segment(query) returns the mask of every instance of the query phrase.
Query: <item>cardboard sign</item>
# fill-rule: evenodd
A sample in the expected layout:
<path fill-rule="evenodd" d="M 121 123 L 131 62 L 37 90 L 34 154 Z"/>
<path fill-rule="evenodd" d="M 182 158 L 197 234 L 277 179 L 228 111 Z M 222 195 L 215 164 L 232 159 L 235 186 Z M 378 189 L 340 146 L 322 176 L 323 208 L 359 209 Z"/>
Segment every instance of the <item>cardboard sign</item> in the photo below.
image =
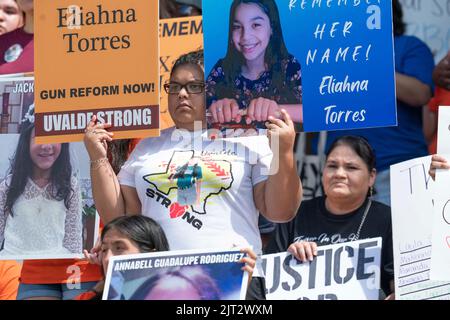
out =
<path fill-rule="evenodd" d="M 158 2 L 134 0 L 127 1 L 113 0 L 107 2 L 86 0 L 42 0 L 35 3 L 35 66 L 36 88 L 36 131 L 39 143 L 81 140 L 87 123 L 93 115 L 97 115 L 98 121 L 112 124 L 116 139 L 159 135 L 159 103 L 158 16 Z"/>
<path fill-rule="evenodd" d="M 238 261 L 245 256 L 238 250 L 188 250 L 186 251 L 177 251 L 159 252 L 120 256 L 114 256 L 109 262 L 103 298 L 105 300 L 237 300 L 245 298 L 248 277 L 247 273 L 241 270 L 244 265 Z"/>
<path fill-rule="evenodd" d="M 396 300 L 415 300 L 448 299 L 450 295 L 450 282 L 431 281 L 430 276 L 431 263 L 432 241 L 433 190 L 435 186 L 428 172 L 431 156 L 408 160 L 390 167 L 391 194 L 391 201 L 393 232 L 394 260 L 395 288 Z"/>
<path fill-rule="evenodd" d="M 450 264 L 450 193 L 448 189 L 450 182 L 450 171 L 446 169 L 442 170 L 437 170 L 436 175 L 436 179 L 434 191 L 435 202 L 433 218 L 432 248 L 431 261 L 431 269 L 430 278 L 434 280 L 441 280 L 450 281 L 450 275 L 449 268 Z M 450 108 L 445 106 L 439 108 L 438 141 L 438 154 L 445 156 L 448 162 L 450 159 Z"/>
<path fill-rule="evenodd" d="M 281 89 L 274 89 L 278 94 L 272 94 L 273 87 L 258 83 L 253 90 L 249 87 L 244 89 L 244 95 L 247 89 L 255 95 L 273 100 L 286 109 L 294 120 L 302 102 L 303 126 L 304 131 L 317 132 L 323 130 L 330 130 L 393 126 L 397 125 L 394 68 L 392 18 L 391 1 L 362 1 L 358 0 L 342 1 L 291 1 L 274 0 L 278 9 L 279 15 L 273 10 L 269 12 L 271 24 L 280 19 L 282 33 L 274 35 L 273 27 L 264 54 L 273 45 L 275 37 L 283 38 L 288 53 L 296 59 L 301 67 L 301 85 L 302 97 L 301 101 L 283 100 L 290 92 L 283 89 L 283 84 L 291 83 L 294 76 L 290 72 L 291 64 L 280 74 L 283 83 L 273 83 Z M 260 50 L 257 43 L 266 43 L 253 34 L 252 24 L 248 24 L 245 36 L 243 36 L 245 27 L 237 25 L 237 29 L 229 29 L 231 0 L 217 2 L 212 0 L 208 0 L 204 2 L 205 50 L 205 67 L 206 73 L 217 77 L 216 85 L 211 85 L 210 93 L 217 87 L 216 101 L 222 99 L 220 92 L 227 92 L 220 87 L 222 73 L 212 68 L 232 50 L 228 43 L 232 42 L 238 52 L 249 53 L 245 68 L 242 68 L 242 59 L 232 62 L 223 61 L 225 79 L 232 69 L 226 66 L 238 64 L 242 77 L 252 76 L 249 62 L 253 51 Z M 267 78 L 274 82 L 276 69 L 272 70 L 269 63 L 265 69 L 272 73 Z M 241 76 L 227 88 L 232 93 L 237 91 L 232 88 L 242 82 Z M 227 98 L 239 100 L 240 91 L 234 95 L 227 93 Z M 260 79 L 253 75 L 251 83 L 261 79 L 265 73 L 260 73 Z M 263 2 L 269 8 L 272 1 Z M 247 105 L 239 105 L 243 109 L 250 109 Z M 269 15 L 262 13 L 264 19 Z M 291 105 L 298 105 L 297 109 Z"/>
<path fill-rule="evenodd" d="M 16 78 L 0 77 L 0 94 L 1 116 L 1 134 L 14 134 L 19 133 L 20 128 L 25 116 L 30 108 L 34 109 L 34 78 L 30 77 L 16 77 Z"/>
<path fill-rule="evenodd" d="M 55 200 L 48 196 L 49 186 L 38 187 L 36 183 L 29 178 L 24 192 L 15 200 L 12 215 L 5 211 L 3 205 L 0 210 L 0 260 L 50 259 L 83 258 L 83 250 L 91 250 L 97 239 L 99 220 L 93 200 L 87 153 L 82 142 L 69 143 L 67 149 L 62 149 L 61 153 L 68 152 L 69 156 L 66 161 L 70 162 L 72 166 L 72 177 L 60 177 L 60 183 L 68 182 L 63 187 L 73 188 L 68 208 L 65 207 L 64 200 Z M 0 160 L 0 186 L 2 197 L 1 202 L 5 203 L 6 193 L 13 180 L 21 179 L 20 175 L 14 178 L 10 175 L 11 162 L 18 147 L 20 134 L 0 134 L 0 146 L 2 153 Z M 49 153 L 50 146 L 42 146 L 44 152 Z M 64 161 L 59 163 L 64 166 Z"/>
<path fill-rule="evenodd" d="M 375 238 L 323 246 L 318 247 L 318 253 L 313 261 L 304 263 L 297 260 L 294 256 L 287 252 L 262 256 L 266 279 L 266 296 L 268 300 L 350 300 L 369 299 L 374 300 L 378 299 L 380 284 L 380 262 L 382 238 Z"/>

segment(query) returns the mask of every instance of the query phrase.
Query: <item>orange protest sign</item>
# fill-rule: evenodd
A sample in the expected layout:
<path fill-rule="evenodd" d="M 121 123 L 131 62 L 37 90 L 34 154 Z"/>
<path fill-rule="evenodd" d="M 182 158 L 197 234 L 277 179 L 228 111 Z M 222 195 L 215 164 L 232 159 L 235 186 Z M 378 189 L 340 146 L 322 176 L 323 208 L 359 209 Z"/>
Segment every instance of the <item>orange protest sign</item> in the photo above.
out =
<path fill-rule="evenodd" d="M 160 85 L 162 86 L 165 82 L 169 81 L 171 68 L 177 58 L 183 54 L 199 49 L 203 49 L 203 32 L 202 19 L 201 15 L 196 17 L 189 17 L 160 20 Z M 161 92 L 160 99 L 161 129 L 164 129 L 173 126 L 173 122 L 170 116 L 168 109 L 167 95 L 165 91 L 160 88 Z"/>
<path fill-rule="evenodd" d="M 65 142 L 81 140 L 84 128 L 94 113 L 101 122 L 107 122 L 113 125 L 112 131 L 116 132 L 115 138 L 141 137 L 159 135 L 159 74 L 158 1 L 118 0 L 101 1 L 97 0 L 41 0 L 35 2 L 35 77 L 36 133 L 38 143 Z"/>

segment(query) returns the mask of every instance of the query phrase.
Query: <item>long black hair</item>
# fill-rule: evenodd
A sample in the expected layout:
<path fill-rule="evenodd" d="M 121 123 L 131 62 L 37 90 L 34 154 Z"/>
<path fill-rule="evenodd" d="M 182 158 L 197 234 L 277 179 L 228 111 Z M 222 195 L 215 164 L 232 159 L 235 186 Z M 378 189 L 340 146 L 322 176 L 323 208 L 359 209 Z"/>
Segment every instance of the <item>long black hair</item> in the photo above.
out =
<path fill-rule="evenodd" d="M 272 30 L 272 34 L 265 52 L 265 62 L 272 73 L 271 89 L 267 92 L 273 92 L 273 87 L 280 86 L 279 91 L 281 95 L 289 95 L 290 90 L 283 85 L 286 81 L 282 63 L 290 57 L 284 41 L 278 8 L 274 0 L 234 0 L 231 6 L 229 20 L 228 46 L 226 55 L 222 62 L 225 76 L 225 82 L 217 84 L 217 93 L 219 99 L 228 98 L 234 95 L 234 81 L 241 72 L 241 67 L 245 61 L 241 53 L 237 51 L 232 40 L 233 27 L 236 10 L 239 5 L 244 4 L 256 4 L 269 18 Z"/>
<path fill-rule="evenodd" d="M 398 0 L 394 0 L 392 1 L 393 11 L 393 27 L 394 35 L 396 36 L 400 36 L 404 34 L 406 30 L 406 26 L 403 20 L 403 11 L 400 3 Z"/>
<path fill-rule="evenodd" d="M 140 215 L 135 215 L 131 216 L 122 216 L 113 220 L 104 226 L 101 236 L 101 240 L 103 240 L 109 230 L 116 230 L 124 236 L 136 243 L 141 253 L 156 251 L 169 251 L 169 246 L 168 241 L 162 228 L 156 221 L 148 217 Z"/>
<path fill-rule="evenodd" d="M 11 177 L 9 184 L 7 186 L 6 198 L 4 210 L 13 216 L 12 208 L 19 197 L 24 191 L 29 177 L 32 178 L 33 172 L 33 163 L 30 154 L 30 140 L 34 127 L 34 123 L 28 120 L 22 123 L 20 136 L 14 156 L 10 161 L 10 166 L 9 173 Z M 72 167 L 70 161 L 69 143 L 63 143 L 61 146 L 61 151 L 59 156 L 52 166 L 50 178 L 50 193 L 53 198 L 58 201 L 64 200 L 65 207 L 69 210 L 69 205 L 72 195 L 71 179 L 72 177 Z"/>

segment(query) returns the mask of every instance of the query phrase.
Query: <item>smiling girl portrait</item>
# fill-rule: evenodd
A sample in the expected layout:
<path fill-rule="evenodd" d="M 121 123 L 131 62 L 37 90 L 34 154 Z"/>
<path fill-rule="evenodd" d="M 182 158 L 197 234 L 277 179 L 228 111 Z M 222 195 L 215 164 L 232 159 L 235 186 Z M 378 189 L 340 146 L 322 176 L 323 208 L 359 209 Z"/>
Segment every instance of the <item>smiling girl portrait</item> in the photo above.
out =
<path fill-rule="evenodd" d="M 45 144 L 39 145 L 35 143 L 34 111 L 31 106 L 21 125 L 20 136 L 14 155 L 10 161 L 10 168 L 6 177 L 0 184 L 0 258 L 7 257 L 32 257 L 39 258 L 60 256 L 82 253 L 82 224 L 81 195 L 77 180 L 74 175 L 70 159 L 69 144 Z"/>
<path fill-rule="evenodd" d="M 297 59 L 288 52 L 284 41 L 278 8 L 275 0 L 234 0 L 229 11 L 228 41 L 226 55 L 213 66 L 206 80 L 207 105 L 210 124 L 240 123 L 245 126 L 253 125 L 259 128 L 265 128 L 264 122 L 271 116 L 279 119 L 281 107 L 286 109 L 296 123 L 302 122 L 302 99 L 301 66 Z M 211 40 L 205 33 L 205 52 L 216 50 Z M 213 11 L 212 3 L 206 2 L 203 9 Z M 216 22 L 217 27 L 223 25 Z"/>

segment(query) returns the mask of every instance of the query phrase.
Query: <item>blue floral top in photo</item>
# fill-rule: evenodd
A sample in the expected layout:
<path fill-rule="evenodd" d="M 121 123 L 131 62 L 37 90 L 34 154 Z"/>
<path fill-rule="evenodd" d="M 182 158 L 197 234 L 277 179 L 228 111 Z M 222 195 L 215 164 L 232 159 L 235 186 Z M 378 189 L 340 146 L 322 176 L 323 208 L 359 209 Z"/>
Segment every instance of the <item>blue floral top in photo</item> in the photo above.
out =
<path fill-rule="evenodd" d="M 241 109 L 246 109 L 252 100 L 256 98 L 262 97 L 273 100 L 279 104 L 300 104 L 302 95 L 301 72 L 301 67 L 299 62 L 290 54 L 287 59 L 281 61 L 281 68 L 284 75 L 283 79 L 283 83 L 272 85 L 272 70 L 270 69 L 262 73 L 258 79 L 254 80 L 250 80 L 246 78 L 240 73 L 234 80 L 234 94 L 231 96 L 227 96 L 222 92 L 217 92 L 218 85 L 225 84 L 226 79 L 223 67 L 223 59 L 218 61 L 211 71 L 206 80 L 206 96 L 208 109 L 213 102 L 224 98 L 235 99 L 238 103 Z"/>

